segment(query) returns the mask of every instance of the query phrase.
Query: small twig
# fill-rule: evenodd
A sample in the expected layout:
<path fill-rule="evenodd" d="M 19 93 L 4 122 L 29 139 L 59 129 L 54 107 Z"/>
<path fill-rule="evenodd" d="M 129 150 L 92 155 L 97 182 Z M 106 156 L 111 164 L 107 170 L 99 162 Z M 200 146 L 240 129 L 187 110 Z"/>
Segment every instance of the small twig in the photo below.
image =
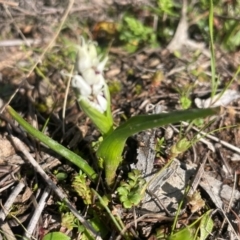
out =
<path fill-rule="evenodd" d="M 0 4 L 3 4 L 8 5 L 12 7 L 18 7 L 19 5 L 19 3 L 11 1 L 6 0 L 8 1 L 0 0 Z"/>
<path fill-rule="evenodd" d="M 212 143 L 208 141 L 202 137 L 198 139 L 199 141 L 207 145 L 208 148 L 213 152 L 215 152 L 215 149 Z M 174 130 L 175 131 L 178 133 L 180 132 L 175 126 L 171 125 L 171 126 Z M 189 126 L 189 124 L 185 122 L 181 122 L 186 126 Z M 207 136 L 205 132 L 205 134 L 201 131 L 199 130 L 197 131 L 203 133 L 204 136 Z"/>
<path fill-rule="evenodd" d="M 233 202 L 235 190 L 236 189 L 237 175 L 235 171 L 234 177 L 234 181 L 235 179 L 233 186 L 230 199 L 227 210 L 226 212 L 228 213 L 231 209 L 232 204 Z M 225 220 L 229 218 L 224 218 L 222 224 L 221 223 L 221 228 L 219 229 L 223 229 L 224 226 L 226 222 L 227 221 Z"/>
<path fill-rule="evenodd" d="M 170 221 L 174 218 L 172 217 L 168 217 L 160 214 L 148 213 L 150 214 L 145 214 L 134 220 L 126 225 L 125 228 L 124 227 L 118 236 L 117 236 L 116 240 L 121 240 L 123 235 L 124 235 L 127 230 L 136 223 L 143 221 L 145 221 L 145 219 L 151 218 L 151 217 L 155 219 L 161 220 L 164 221 L 162 220 Z M 149 221 L 152 222 L 152 221 L 153 220 Z"/>
<path fill-rule="evenodd" d="M 220 157 L 223 162 L 223 164 L 224 164 L 228 174 L 228 177 L 231 177 L 232 180 L 233 176 L 233 173 L 232 169 L 229 165 L 229 164 L 226 160 L 221 151 L 221 144 L 217 144 L 215 145 L 218 153 L 219 153 Z"/>
<path fill-rule="evenodd" d="M 6 40 L 0 41 L 0 47 L 10 47 L 15 46 L 32 45 L 37 45 L 43 42 L 47 42 L 51 39 L 47 38 L 41 39 L 32 39 L 26 38 L 24 41 L 19 39 Z"/>
<path fill-rule="evenodd" d="M 10 212 L 10 208 L 11 208 L 15 200 L 24 187 L 25 185 L 21 180 L 16 187 L 14 189 L 7 200 L 3 207 L 3 210 L 0 211 L 0 220 L 4 221 L 6 217 L 9 213 Z"/>
<path fill-rule="evenodd" d="M 193 127 L 193 125 L 191 128 L 196 131 L 200 133 L 203 136 L 198 140 L 206 144 L 209 148 L 211 150 L 214 152 L 215 152 L 215 150 L 211 143 L 209 142 L 205 139 L 202 137 L 208 138 L 216 142 L 221 144 L 227 148 L 236 152 L 240 154 L 240 148 L 237 147 L 216 137 L 209 134 L 201 130 L 200 131 L 197 127 Z M 189 123 L 183 121 L 182 124 L 185 126 L 189 126 Z M 179 132 L 179 130 L 173 126 L 171 125 L 175 131 Z"/>
<path fill-rule="evenodd" d="M 50 188 L 48 187 L 46 187 L 43 194 L 42 195 L 37 207 L 36 206 L 35 211 L 28 225 L 27 229 L 25 233 L 25 237 L 27 238 L 31 238 L 33 232 L 36 228 L 36 226 L 38 222 L 42 212 L 45 206 L 46 200 L 50 194 Z"/>
<path fill-rule="evenodd" d="M 157 199 L 159 204 L 162 209 L 166 212 L 167 216 L 174 217 L 175 216 L 175 212 L 173 213 L 170 212 L 167 208 L 166 206 L 165 208 L 165 206 L 160 199 L 159 196 L 150 190 L 147 190 L 147 192 L 150 196 L 151 195 Z"/>
<path fill-rule="evenodd" d="M 237 225 L 238 233 L 239 237 L 240 237 L 239 233 L 240 235 L 240 219 L 238 215 L 231 209 L 231 211 L 235 216 L 237 221 Z"/>
<path fill-rule="evenodd" d="M 13 232 L 12 231 L 7 222 L 4 223 L 5 218 L 6 218 L 10 211 L 10 209 L 12 206 L 15 200 L 24 187 L 25 186 L 23 182 L 21 180 L 16 187 L 14 189 L 5 203 L 0 212 L 0 220 L 4 222 L 1 224 L 1 228 L 3 232 L 3 233 L 8 240 L 16 240 L 16 239 Z"/>
<path fill-rule="evenodd" d="M 13 182 L 13 183 L 16 182 L 16 176 L 15 178 L 14 174 L 19 171 L 20 167 L 21 166 L 13 166 L 16 168 L 13 168 L 9 169 L 8 174 L 0 180 L 0 185 L 4 183 L 6 184 L 6 181 L 10 182 L 8 180 L 11 175 L 12 179 L 13 180 L 9 180 Z M 2 189 L 0 189 L 0 192 L 2 192 Z M 4 188 L 5 190 L 5 187 Z"/>
<path fill-rule="evenodd" d="M 237 177 L 237 173 L 235 171 L 234 178 L 234 182 L 231 194 L 231 196 L 227 210 L 227 212 L 229 212 L 231 208 L 233 202 L 235 190 L 236 190 Z"/>
<path fill-rule="evenodd" d="M 197 68 L 197 64 L 195 63 L 187 67 L 188 66 L 182 66 L 174 68 L 167 73 L 166 74 L 166 75 L 164 76 L 169 77 L 177 73 L 184 71 L 186 68 L 188 71 L 188 72 Z M 210 61 L 207 61 L 203 64 L 201 64 L 201 68 L 203 69 L 207 69 L 210 65 Z M 202 53 L 206 55 L 207 55 L 207 51 L 204 51 L 202 48 Z M 208 75 L 211 75 L 206 72 L 204 73 Z"/>
<path fill-rule="evenodd" d="M 63 136 L 65 133 L 65 118 L 66 108 L 68 95 L 70 86 L 71 79 L 72 77 L 71 78 L 74 68 L 74 66 L 73 66 L 70 73 L 66 88 L 64 99 L 63 106 L 62 114 L 63 122 L 62 120 L 63 126 L 62 125 L 63 132 Z"/>
<path fill-rule="evenodd" d="M 93 228 L 88 221 L 85 220 L 83 216 L 79 214 L 77 210 L 76 210 L 68 199 L 67 197 L 56 185 L 44 171 L 41 167 L 35 160 L 32 156 L 26 149 L 19 139 L 15 137 L 11 136 L 11 138 L 14 144 L 19 151 L 23 153 L 23 154 L 32 165 L 34 168 L 41 176 L 49 186 L 61 200 L 62 201 L 63 201 L 75 216 L 83 225 L 89 232 L 92 235 L 98 240 L 101 240 L 101 238 L 98 234 Z"/>
<path fill-rule="evenodd" d="M 207 132 L 201 131 L 197 128 L 195 127 L 193 127 L 191 128 L 198 132 L 205 137 L 210 139 L 216 142 L 221 144 L 229 149 L 234 151 L 240 154 L 240 148 L 237 147 L 229 143 L 219 139 L 219 138 L 216 137 L 206 133 Z M 183 122 L 183 123 L 186 127 L 188 124 L 189 123 Z M 200 140 L 201 142 L 201 139 Z"/>
<path fill-rule="evenodd" d="M 133 207 L 133 215 L 135 224 L 134 225 L 135 229 L 137 229 L 137 224 L 136 219 L 137 219 L 135 207 Z"/>
<path fill-rule="evenodd" d="M 17 240 L 14 235 L 14 234 L 9 226 L 10 225 L 6 222 L 5 222 L 1 224 L 1 228 L 3 233 L 5 237 L 4 239 L 11 240 Z M 1 238 L 1 234 L 0 236 Z"/>
<path fill-rule="evenodd" d="M 2 188 L 0 189 L 0 193 L 7 189 L 13 185 L 14 185 L 14 182 L 12 182 Z"/>
<path fill-rule="evenodd" d="M 196 191 L 197 187 L 198 186 L 201 179 L 204 173 L 204 167 L 207 160 L 209 156 L 210 153 L 209 150 L 205 157 L 203 161 L 199 166 L 197 172 L 196 171 L 195 176 L 192 182 L 190 190 L 188 194 L 191 195 Z"/>
<path fill-rule="evenodd" d="M 44 50 L 36 62 L 30 70 L 27 76 L 28 77 L 29 77 L 38 64 L 42 61 L 42 59 L 45 55 L 48 50 L 50 50 L 57 38 L 61 31 L 64 24 L 71 9 L 73 5 L 74 1 L 75 0 L 70 0 L 69 3 L 69 4 L 64 14 L 60 24 L 55 34 L 52 39 L 49 43 L 47 47 Z"/>
<path fill-rule="evenodd" d="M 220 196 L 219 189 L 217 192 L 214 188 L 214 183 L 209 181 L 209 175 L 208 175 L 205 173 L 203 177 L 204 179 L 200 184 L 200 185 L 208 194 L 211 198 L 215 205 L 221 212 L 225 218 L 232 230 L 236 237 L 237 235 L 237 234 L 234 228 L 231 223 L 231 222 L 228 218 L 224 210 L 223 209 L 223 204 Z M 223 230 L 221 229 L 218 231 L 220 232 Z M 210 176 L 210 180 L 212 179 Z"/>

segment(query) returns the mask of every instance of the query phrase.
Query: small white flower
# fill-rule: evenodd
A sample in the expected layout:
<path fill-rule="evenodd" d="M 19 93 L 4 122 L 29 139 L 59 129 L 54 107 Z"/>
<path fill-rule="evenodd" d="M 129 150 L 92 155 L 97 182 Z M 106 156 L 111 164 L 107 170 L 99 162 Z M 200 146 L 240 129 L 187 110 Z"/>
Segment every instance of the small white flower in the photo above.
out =
<path fill-rule="evenodd" d="M 80 95 L 81 96 L 86 97 L 90 96 L 92 91 L 91 88 L 80 75 L 74 75 L 72 79 L 72 87 L 76 89 L 77 89 L 77 90 Z"/>
<path fill-rule="evenodd" d="M 102 73 L 108 59 L 107 55 L 103 60 L 101 56 L 97 56 L 96 43 L 91 41 L 90 41 L 87 43 L 85 43 L 85 41 L 83 37 L 81 39 L 81 46 L 78 47 L 78 51 L 76 64 L 75 67 L 78 72 L 82 74 L 85 71 L 93 67 L 97 72 Z"/>
<path fill-rule="evenodd" d="M 103 84 L 101 81 L 96 84 L 92 85 L 87 84 L 81 75 L 74 75 L 72 81 L 72 88 L 73 86 L 76 90 L 77 89 L 79 96 L 80 94 L 79 99 L 84 98 L 88 100 L 91 104 L 94 107 L 99 111 L 102 113 L 106 111 L 107 107 L 107 100 L 105 97 L 105 89 L 103 88 L 107 87 L 104 81 Z"/>
<path fill-rule="evenodd" d="M 106 63 L 109 57 L 102 58 L 101 56 L 97 56 L 96 43 L 90 41 L 86 43 L 83 37 L 81 43 L 81 44 L 78 48 L 77 60 L 75 65 L 76 73 L 72 79 L 72 86 L 77 90 L 80 99 L 85 97 L 90 102 L 92 106 L 102 113 L 107 110 L 107 100 L 105 94 L 105 90 L 107 87 L 105 80 L 102 74 Z"/>

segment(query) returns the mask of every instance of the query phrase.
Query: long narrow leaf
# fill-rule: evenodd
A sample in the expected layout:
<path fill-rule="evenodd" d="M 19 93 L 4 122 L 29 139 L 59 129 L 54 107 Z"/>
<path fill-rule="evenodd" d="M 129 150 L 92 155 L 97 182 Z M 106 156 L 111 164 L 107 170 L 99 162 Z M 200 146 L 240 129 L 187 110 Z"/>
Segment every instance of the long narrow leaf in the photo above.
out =
<path fill-rule="evenodd" d="M 103 159 L 107 183 L 110 187 L 113 182 L 115 175 L 116 170 L 120 163 L 122 159 L 122 153 L 125 143 L 126 139 L 130 136 L 144 130 L 165 125 L 182 121 L 193 120 L 197 118 L 204 118 L 211 115 L 215 114 L 219 111 L 216 109 L 191 109 L 189 110 L 177 111 L 170 113 L 166 113 L 151 115 L 145 115 L 135 116 L 131 118 L 123 124 L 117 128 L 109 135 L 104 139 L 97 152 L 99 158 Z"/>
<path fill-rule="evenodd" d="M 10 114 L 27 132 L 28 133 L 40 141 L 59 154 L 67 159 L 82 170 L 82 171 L 86 173 L 91 180 L 96 181 L 97 177 L 96 173 L 84 159 L 79 156 L 63 146 L 44 134 L 33 127 L 22 118 L 14 109 L 9 106 L 8 105 L 7 109 Z"/>

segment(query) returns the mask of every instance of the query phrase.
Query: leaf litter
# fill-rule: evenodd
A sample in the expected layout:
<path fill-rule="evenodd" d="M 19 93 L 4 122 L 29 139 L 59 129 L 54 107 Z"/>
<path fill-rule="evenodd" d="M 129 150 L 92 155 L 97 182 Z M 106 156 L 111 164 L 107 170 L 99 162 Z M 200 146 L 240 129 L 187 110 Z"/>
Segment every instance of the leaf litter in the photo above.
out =
<path fill-rule="evenodd" d="M 165 48 L 151 49 L 147 47 L 139 49 L 136 53 L 128 54 L 119 47 L 113 46 L 108 49 L 112 58 L 106 74 L 110 86 L 115 80 L 119 85 L 117 92 L 112 95 L 112 102 L 115 115 L 116 123 L 120 123 L 125 118 L 146 112 L 143 103 L 147 101 L 152 104 L 160 104 L 165 111 L 170 111 L 181 108 L 178 89 L 194 85 L 194 89 L 190 93 L 189 97 L 199 107 L 208 107 L 211 101 L 210 96 L 209 70 L 210 62 L 208 49 L 200 44 L 188 45 L 181 43 L 180 47 L 176 45 L 181 57 L 177 57 L 172 49 L 173 44 L 168 45 L 169 53 Z M 91 162 L 94 158 L 89 146 L 92 141 L 97 139 L 99 135 L 88 120 L 84 118 L 74 101 L 72 91 L 70 94 L 64 122 L 61 116 L 65 84 L 64 80 L 61 76 L 59 67 L 53 65 L 45 71 L 48 66 L 38 65 L 39 69 L 26 78 L 24 68 L 30 66 L 32 61 L 36 61 L 39 54 L 30 48 L 22 49 L 18 46 L 26 44 L 19 37 L 16 29 L 10 32 L 10 23 L 1 27 L 1 34 L 5 42 L 1 40 L 0 68 L 1 72 L 0 91 L 1 101 L 6 103 L 23 79 L 27 80 L 20 87 L 18 92 L 10 104 L 32 123 L 41 128 L 49 117 L 49 123 L 44 133 L 67 146 L 77 132 L 83 137 L 71 144 L 72 149 L 79 151 Z M 239 214 L 239 182 L 234 179 L 234 174 L 239 172 L 239 161 L 234 161 L 236 157 L 236 152 L 222 145 L 218 150 L 210 153 L 207 160 L 203 167 L 203 174 L 196 191 L 200 191 L 201 195 L 195 203 L 192 199 L 184 205 L 184 209 L 179 216 L 179 222 L 195 213 L 197 218 L 201 214 L 203 201 L 213 209 L 220 209 L 220 213 L 214 214 L 215 234 L 211 239 L 223 238 L 228 239 L 233 233 L 231 219 L 237 219 L 233 212 Z M 185 188 L 196 172 L 197 168 L 209 151 L 204 143 L 198 142 L 187 151 L 179 156 L 172 168 L 167 170 L 163 181 L 159 187 L 159 197 L 153 196 L 157 203 L 154 208 L 148 209 L 143 201 L 142 206 L 134 212 L 138 218 L 148 213 L 149 219 L 145 218 L 137 224 L 136 231 L 141 232 L 141 239 L 151 239 L 158 228 L 160 220 L 156 221 L 160 212 L 163 218 L 168 215 L 166 229 L 172 224 L 173 218 L 171 214 L 178 210 L 179 203 L 183 196 Z M 1 184 L 1 198 L 3 203 L 7 202 L 9 195 L 21 179 L 25 179 L 25 190 L 19 193 L 22 197 L 26 196 L 27 189 L 32 188 L 32 195 L 27 204 L 22 200 L 26 207 L 11 213 L 19 220 L 12 223 L 13 217 L 5 220 L 14 234 L 24 234 L 21 225 L 27 226 L 30 221 L 31 209 L 36 207 L 35 203 L 39 201 L 39 194 L 44 191 L 46 185 L 39 176 L 29 170 L 30 166 L 21 153 L 13 148 L 13 144 L 8 135 L 9 131 L 5 114 L 1 119 L 0 155 L 1 172 L 0 176 Z M 39 1 L 38 7 L 26 3 L 13 9 L 9 8 L 13 18 L 19 20 L 19 25 L 24 34 L 37 41 L 30 43 L 34 46 L 45 48 L 45 42 L 52 37 L 53 30 L 67 2 L 55 4 L 50 7 Z M 84 210 L 83 204 L 75 197 L 69 188 L 69 184 L 76 171 L 73 167 L 34 140 L 27 137 L 25 133 L 20 131 L 19 127 L 12 123 L 12 134 L 17 134 L 25 144 L 27 150 L 70 197 L 73 204 L 79 206 L 79 210 Z M 228 89 L 221 96 L 220 92 L 212 101 L 214 105 L 223 107 L 222 112 L 208 129 L 203 130 L 207 132 L 219 128 L 226 128 L 221 131 L 213 133 L 215 137 L 239 149 L 239 131 L 237 127 L 229 128 L 229 126 L 237 125 L 239 120 L 239 99 L 238 84 L 236 80 L 232 89 Z M 53 230 L 60 229 L 61 222 L 57 204 L 58 198 L 52 195 L 47 201 L 33 236 L 40 239 L 42 230 L 46 233 Z M 96 3 L 84 4 L 77 0 L 71 13 L 81 20 L 79 13 L 83 18 L 87 17 L 94 22 L 99 22 L 106 17 L 106 9 L 113 6 L 110 0 L 106 6 L 101 0 Z M 217 54 L 217 67 L 218 73 L 221 77 L 221 86 L 223 86 L 233 77 L 240 60 L 238 53 L 224 53 L 219 50 Z M 143 132 L 139 135 L 132 137 L 135 147 L 127 146 L 126 156 L 136 157 L 136 152 L 140 153 L 142 147 L 138 146 L 142 134 L 147 150 L 153 152 L 151 161 L 157 160 L 153 157 L 155 149 L 146 143 L 147 133 Z M 177 135 L 176 131 L 164 144 L 161 155 L 162 164 L 167 162 L 169 148 L 177 141 Z M 126 212 L 117 205 L 113 206 L 122 211 L 122 218 L 127 227 L 134 219 L 134 215 L 130 212 Z M 64 182 L 58 182 L 52 174 L 54 170 L 67 172 L 69 176 Z M 131 3 L 119 4 L 118 8 L 132 7 L 138 9 L 139 4 L 147 4 L 149 1 L 131 1 Z M 155 142 L 157 138 L 164 136 L 166 129 L 162 128 L 154 131 L 151 142 Z M 82 29 L 78 28 L 76 33 L 67 29 L 65 35 L 71 38 L 82 33 Z M 193 130 L 188 130 L 185 135 L 190 139 L 197 133 Z M 222 229 L 218 222 L 224 223 L 224 216 L 229 226 Z M 60 47 L 62 43 L 57 43 L 53 50 L 60 53 Z M 154 164 L 144 160 L 147 167 L 155 169 Z M 3 14 L 0 19 L 4 22 L 8 20 L 7 14 Z M 195 59 L 195 51 L 200 48 L 201 53 Z M 10 41 L 9 34 L 12 38 L 23 42 Z M 172 183 L 181 183 L 179 189 Z M 34 24 L 31 18 L 35 19 L 39 24 Z M 64 123 L 66 132 L 61 131 Z M 216 141 L 210 140 L 215 148 Z M 72 64 L 67 58 L 65 64 Z M 224 169 L 231 169 L 232 175 Z M 35 185 L 38 185 L 38 191 L 34 191 Z M 231 211 L 224 210 L 227 205 Z M 165 202 L 163 197 L 171 199 Z M 200 98 L 200 105 L 195 101 Z M 158 79 L 156 80 L 156 71 L 158 71 Z M 147 227 L 149 231 L 141 231 Z M 17 201 L 12 205 L 17 207 Z M 42 86 L 46 86 L 44 93 Z M 185 30 L 189 28 L 185 24 Z M 50 105 L 46 102 L 55 103 Z M 222 232 L 217 235 L 218 230 Z"/>

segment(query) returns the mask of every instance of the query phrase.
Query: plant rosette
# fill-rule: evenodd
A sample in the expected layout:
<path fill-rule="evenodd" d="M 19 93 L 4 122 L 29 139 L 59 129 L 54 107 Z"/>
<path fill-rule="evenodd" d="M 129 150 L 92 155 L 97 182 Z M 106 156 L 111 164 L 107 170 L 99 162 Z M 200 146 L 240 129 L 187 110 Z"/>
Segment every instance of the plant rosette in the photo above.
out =
<path fill-rule="evenodd" d="M 126 182 L 122 182 L 118 188 L 117 191 L 120 197 L 120 200 L 124 207 L 125 208 L 130 208 L 139 204 L 142 199 L 144 195 L 144 193 L 142 193 L 142 190 L 146 182 L 142 177 L 141 174 L 141 172 L 137 170 L 134 170 L 128 173 L 128 181 Z"/>

